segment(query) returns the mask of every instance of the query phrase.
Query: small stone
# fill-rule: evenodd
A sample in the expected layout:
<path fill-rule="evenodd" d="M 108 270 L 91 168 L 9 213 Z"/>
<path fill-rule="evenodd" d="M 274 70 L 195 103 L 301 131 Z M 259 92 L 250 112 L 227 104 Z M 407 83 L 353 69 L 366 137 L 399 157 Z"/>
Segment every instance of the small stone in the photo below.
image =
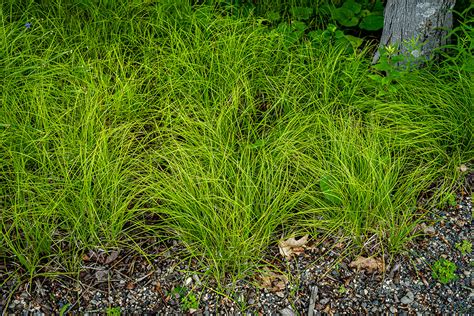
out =
<path fill-rule="evenodd" d="M 292 310 L 291 306 L 289 306 L 279 311 L 279 314 L 282 316 L 296 316 L 295 312 Z"/>
<path fill-rule="evenodd" d="M 409 290 L 403 298 L 402 296 L 401 302 L 402 304 L 409 305 L 414 301 L 414 294 L 410 291 Z"/>
<path fill-rule="evenodd" d="M 198 275 L 196 274 L 194 274 L 193 276 L 193 280 L 197 283 L 195 284 L 199 286 L 202 284 L 200 279 Z"/>
<path fill-rule="evenodd" d="M 252 298 L 250 299 L 249 299 L 247 303 L 250 305 L 251 305 L 255 304 L 255 300 Z"/>
<path fill-rule="evenodd" d="M 187 286 L 191 285 L 193 281 L 192 277 L 188 277 L 185 281 L 185 285 Z"/>
<path fill-rule="evenodd" d="M 430 235 L 432 236 L 436 234 L 436 231 L 434 227 L 432 226 L 427 226 L 427 225 L 423 223 L 422 225 L 421 223 L 421 226 L 422 230 L 425 234 Z"/>
<path fill-rule="evenodd" d="M 327 298 L 320 300 L 320 304 L 322 305 L 326 305 L 330 300 Z"/>

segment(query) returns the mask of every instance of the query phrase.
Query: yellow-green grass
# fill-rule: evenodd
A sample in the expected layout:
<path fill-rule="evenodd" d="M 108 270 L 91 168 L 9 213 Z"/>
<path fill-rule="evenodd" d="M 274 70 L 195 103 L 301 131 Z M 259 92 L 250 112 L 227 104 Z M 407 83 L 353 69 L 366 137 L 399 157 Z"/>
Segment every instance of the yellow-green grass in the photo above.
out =
<path fill-rule="evenodd" d="M 353 241 L 351 250 L 364 250 L 368 240 L 376 241 L 371 250 L 395 254 L 403 251 L 422 215 L 418 206 L 418 196 L 437 181 L 437 197 L 449 188 L 458 176 L 458 165 L 472 159 L 472 75 L 456 65 L 417 70 L 399 80 L 396 91 L 380 97 L 378 84 L 369 79 L 371 47 L 348 55 L 345 48 L 329 44 L 319 45 L 305 41 L 289 46 L 278 32 L 264 27 L 257 20 L 215 16 L 205 7 L 194 9 L 178 1 L 149 5 L 139 0 L 128 6 L 71 6 L 62 2 L 46 7 L 11 0 L 1 6 L 0 202 L 0 257 L 15 263 L 32 277 L 46 270 L 73 273 L 80 270 L 81 254 L 88 249 L 105 248 L 131 249 L 152 256 L 142 238 L 175 239 L 186 245 L 187 255 L 195 258 L 218 281 L 243 278 L 256 271 L 267 248 L 277 242 L 282 235 L 336 231 Z"/>

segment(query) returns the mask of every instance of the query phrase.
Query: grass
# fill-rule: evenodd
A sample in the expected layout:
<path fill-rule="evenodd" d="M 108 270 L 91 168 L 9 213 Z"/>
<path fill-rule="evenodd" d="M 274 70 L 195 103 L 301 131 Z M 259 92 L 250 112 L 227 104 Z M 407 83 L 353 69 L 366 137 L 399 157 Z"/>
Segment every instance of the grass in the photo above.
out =
<path fill-rule="evenodd" d="M 453 61 L 445 67 L 416 70 L 398 81 L 396 91 L 380 96 L 377 84 L 370 80 L 371 47 L 348 55 L 344 47 L 304 42 L 289 46 L 282 35 L 250 19 L 214 16 L 206 6 L 193 9 L 182 2 L 166 1 L 156 6 L 138 0 L 127 6 L 81 4 L 73 7 L 60 2 L 44 8 L 35 3 L 8 1 L 1 5 L 1 45 L 0 62 L 2 91 L 0 113 L 0 257 L 18 265 L 18 272 L 33 277 L 45 271 L 78 273 L 83 251 L 96 248 L 131 248 L 146 255 L 152 255 L 140 241 L 144 236 L 178 240 L 186 246 L 188 256 L 196 258 L 205 272 L 220 282 L 245 278 L 257 270 L 267 249 L 285 235 L 306 233 L 336 232 L 353 241 L 351 251 L 401 253 L 413 236 L 413 228 L 424 218 L 417 200 L 434 182 L 440 183 L 431 202 L 450 189 L 459 175 L 458 166 L 472 159 L 472 75 Z"/>

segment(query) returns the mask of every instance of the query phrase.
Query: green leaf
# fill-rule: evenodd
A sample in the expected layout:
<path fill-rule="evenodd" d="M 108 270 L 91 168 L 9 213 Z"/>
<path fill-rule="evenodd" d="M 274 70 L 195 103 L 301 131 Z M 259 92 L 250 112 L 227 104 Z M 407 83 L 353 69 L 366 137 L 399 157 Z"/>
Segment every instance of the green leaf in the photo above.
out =
<path fill-rule="evenodd" d="M 345 36 L 343 31 L 339 30 L 338 30 L 333 34 L 335 34 L 335 38 L 340 39 L 338 38 L 343 38 Z"/>
<path fill-rule="evenodd" d="M 363 41 L 363 39 L 355 36 L 349 35 L 345 35 L 345 38 L 350 42 L 354 49 L 356 49 L 362 45 Z"/>
<path fill-rule="evenodd" d="M 385 59 L 380 59 L 379 63 L 376 64 L 371 67 L 379 71 L 389 71 L 393 69 L 393 66 L 389 64 L 387 60 Z"/>
<path fill-rule="evenodd" d="M 347 9 L 340 7 L 342 8 L 337 8 L 332 11 L 332 16 L 337 22 L 341 23 L 344 21 L 346 21 L 351 19 L 354 17 L 354 13 L 351 11 Z"/>
<path fill-rule="evenodd" d="M 296 6 L 298 7 L 292 7 L 291 9 L 291 13 L 294 18 L 298 20 L 307 20 L 312 16 L 313 12 L 313 8 L 309 7 L 300 7 Z"/>
<path fill-rule="evenodd" d="M 323 36 L 323 31 L 321 30 L 314 30 L 316 31 L 312 31 L 307 34 L 308 38 L 311 40 L 320 40 Z"/>
<path fill-rule="evenodd" d="M 293 31 L 300 32 L 304 32 L 306 30 L 307 26 L 304 22 L 298 21 L 294 21 L 296 22 L 292 22 L 291 27 Z"/>
<path fill-rule="evenodd" d="M 372 12 L 382 12 L 382 14 L 384 10 L 384 6 L 381 0 L 376 0 L 376 1 L 372 9 Z"/>
<path fill-rule="evenodd" d="M 349 10 L 353 12 L 353 14 L 358 14 L 361 10 L 362 6 L 353 0 L 348 0 L 346 1 L 345 1 L 341 8 L 343 8 Z"/>
<path fill-rule="evenodd" d="M 359 25 L 360 28 L 364 30 L 371 31 L 375 31 L 379 30 L 383 28 L 384 20 L 383 16 L 381 15 L 369 15 L 365 17 L 364 17 Z"/>
<path fill-rule="evenodd" d="M 383 78 L 381 75 L 375 74 L 369 74 L 368 77 L 373 80 L 378 82 L 379 81 Z"/>
<path fill-rule="evenodd" d="M 272 11 L 270 11 L 266 13 L 265 17 L 271 22 L 278 22 L 281 18 L 280 13 L 278 12 Z"/>
<path fill-rule="evenodd" d="M 333 24 L 328 24 L 326 30 L 328 30 L 330 32 L 335 32 L 337 30 L 337 26 Z"/>
<path fill-rule="evenodd" d="M 348 27 L 352 27 L 357 25 L 359 21 L 359 20 L 354 14 L 352 11 L 347 9 L 343 7 L 339 8 L 338 8 L 333 11 L 333 18 L 339 23 L 344 26 Z"/>

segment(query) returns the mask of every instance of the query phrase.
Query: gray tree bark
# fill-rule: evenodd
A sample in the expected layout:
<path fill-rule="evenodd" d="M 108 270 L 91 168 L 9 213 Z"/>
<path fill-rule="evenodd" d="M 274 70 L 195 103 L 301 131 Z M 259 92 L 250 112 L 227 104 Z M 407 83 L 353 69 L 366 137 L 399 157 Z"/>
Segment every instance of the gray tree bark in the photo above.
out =
<path fill-rule="evenodd" d="M 432 53 L 434 49 L 442 45 L 446 44 L 446 37 L 448 32 L 452 27 L 453 20 L 451 10 L 455 4 L 455 0 L 388 0 L 385 7 L 384 16 L 384 26 L 380 44 L 382 46 L 395 45 L 399 50 L 399 54 L 410 58 L 418 63 L 422 63 L 432 58 Z M 374 65 L 380 59 L 380 51 L 377 51 L 373 59 Z"/>

